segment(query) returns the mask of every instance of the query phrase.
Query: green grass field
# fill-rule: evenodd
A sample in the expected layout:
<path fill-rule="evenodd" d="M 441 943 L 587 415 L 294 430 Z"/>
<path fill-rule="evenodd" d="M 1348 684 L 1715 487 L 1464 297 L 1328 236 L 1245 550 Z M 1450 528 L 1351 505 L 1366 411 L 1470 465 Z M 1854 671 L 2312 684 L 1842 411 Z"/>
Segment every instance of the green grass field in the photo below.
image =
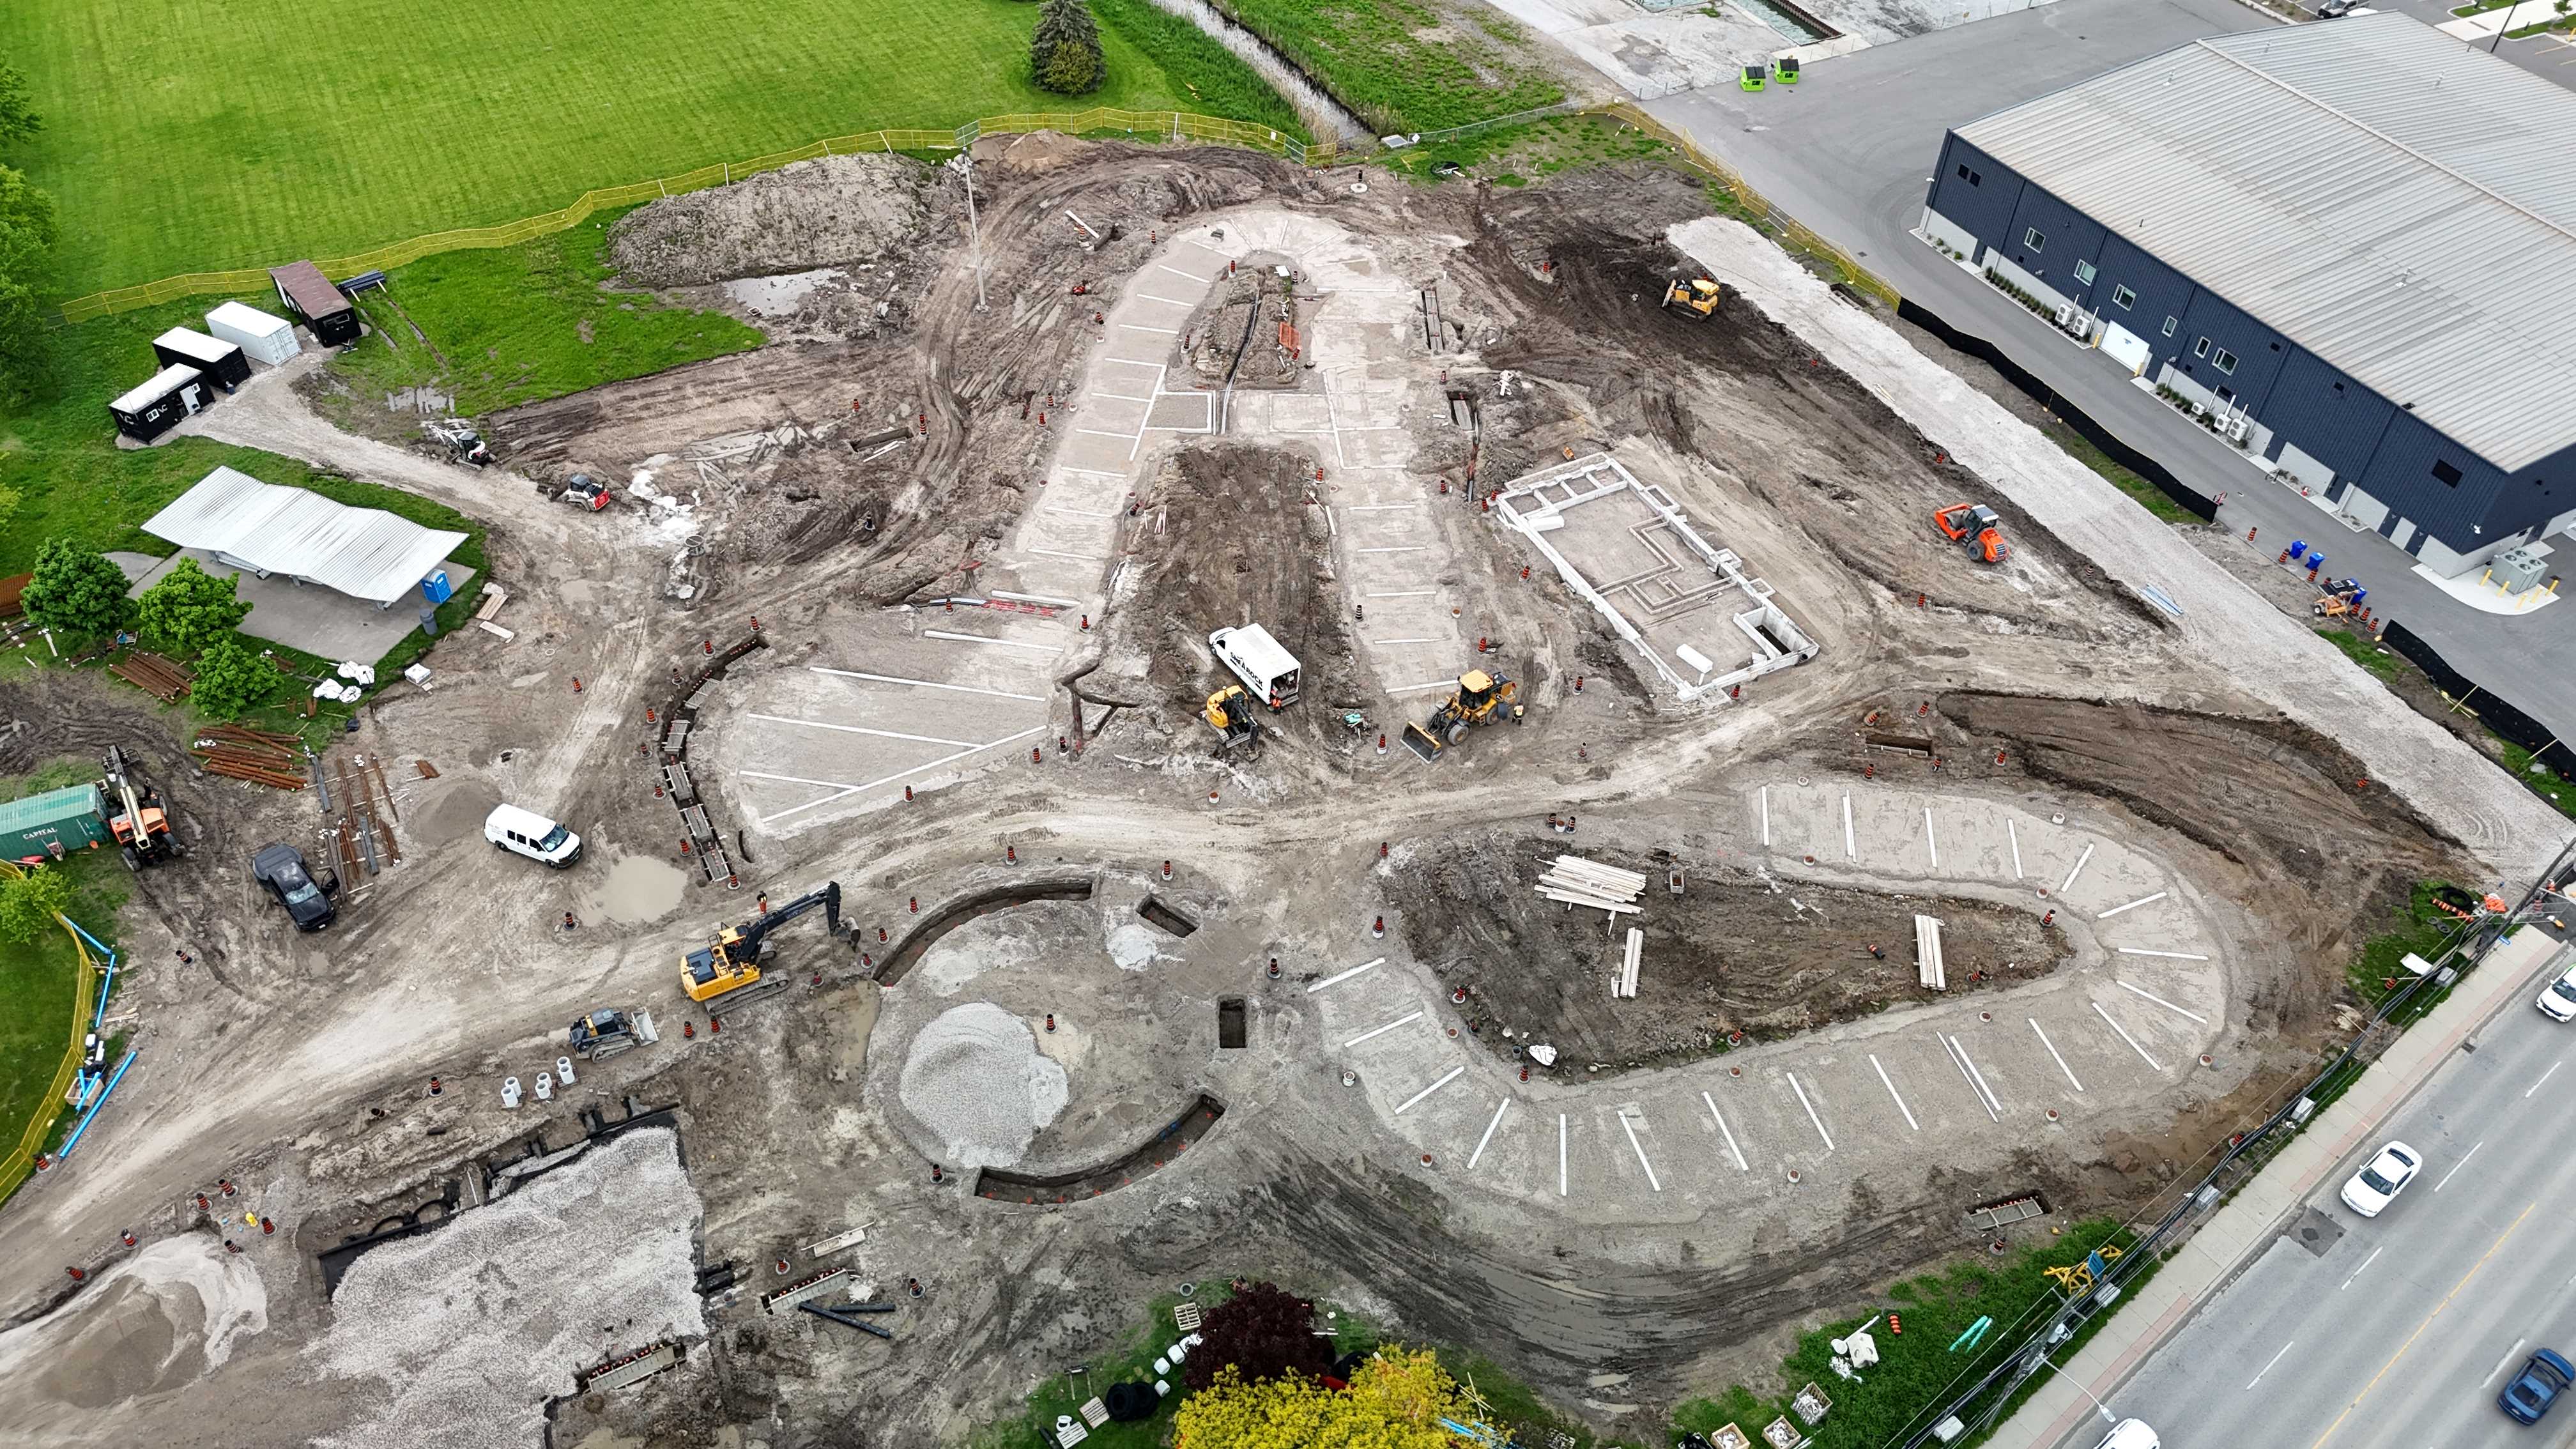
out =
<path fill-rule="evenodd" d="M 1564 92 L 1532 52 L 1516 24 L 1501 16 L 1479 17 L 1476 34 L 1443 24 L 1444 15 L 1415 0 L 1214 0 L 1218 7 L 1269 41 L 1371 125 L 1390 131 L 1421 131 L 1446 128 L 1552 105 L 1564 99 Z"/>
<path fill-rule="evenodd" d="M 1268 96 L 1269 121 L 1288 117 L 1284 103 L 1210 42 L 1148 26 L 1131 40 L 1107 5 L 1100 20 L 1110 79 L 1087 98 L 1054 97 L 1025 78 L 1036 5 L 1017 0 L 951 0 L 933 7 L 885 0 L 583 0 L 543 6 L 493 0 L 413 4 L 128 6 L 104 0 L 50 0 L 14 10 L 1 48 L 28 76 L 47 129 L 10 159 L 60 200 L 65 237 L 56 292 L 68 297 L 185 272 L 268 265 L 300 256 L 336 256 L 448 228 L 499 223 L 559 207 L 587 189 L 644 180 L 878 127 L 946 127 L 986 114 L 1106 106 L 1202 109 L 1183 82 L 1240 107 Z"/>
<path fill-rule="evenodd" d="M 440 253 L 393 271 L 388 289 L 363 295 L 360 303 L 378 332 L 343 352 L 331 365 L 375 391 L 431 386 L 453 393 L 455 412 L 471 416 L 760 346 L 763 334 L 723 314 L 661 306 L 651 296 L 600 290 L 612 273 L 602 256 L 610 229 L 622 212 L 604 212 L 571 229 L 517 247 Z"/>

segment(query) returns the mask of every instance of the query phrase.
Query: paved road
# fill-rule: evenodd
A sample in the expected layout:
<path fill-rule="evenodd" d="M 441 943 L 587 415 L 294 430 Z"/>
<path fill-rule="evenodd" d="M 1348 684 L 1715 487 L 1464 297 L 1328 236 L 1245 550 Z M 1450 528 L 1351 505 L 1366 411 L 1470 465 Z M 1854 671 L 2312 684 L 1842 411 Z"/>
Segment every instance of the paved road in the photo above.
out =
<path fill-rule="evenodd" d="M 1800 86 L 1747 94 L 1727 89 L 1693 92 L 1648 103 L 1645 108 L 1735 166 L 1773 203 L 1847 249 L 1913 300 L 1959 329 L 1984 336 L 2088 416 L 2207 495 L 2230 495 L 2223 521 L 2238 532 L 2258 526 L 2262 540 L 2303 538 L 2327 549 L 2331 571 L 2360 578 L 2377 610 L 2422 635 L 2456 667 L 2552 727 L 2576 736 L 2576 608 L 2562 603 L 2522 617 L 2483 614 L 2455 601 L 2412 573 L 2413 560 L 2374 534 L 2350 531 L 2203 430 L 2181 419 L 2095 350 L 2073 344 L 1910 235 L 1943 134 L 1950 127 L 2202 36 L 2259 28 L 2271 23 L 2233 0 L 2062 0 L 2056 4 L 1875 48 L 1812 66 Z"/>
<path fill-rule="evenodd" d="M 2576 1242 L 2563 1229 L 2576 1204 L 2576 1160 L 2559 1147 L 2568 1104 L 2576 1099 L 2576 1033 L 2521 1004 L 2508 1006 L 2473 1052 L 2455 1056 L 2355 1159 L 2329 1177 L 2270 1247 L 2110 1398 L 2113 1411 L 2146 1419 L 2168 1445 L 2344 1449 L 2563 1445 L 2576 1435 L 2576 1406 L 2564 1406 L 2535 1432 L 2506 1420 L 2492 1402 L 2505 1377 L 2536 1345 L 2576 1353 Z M 2426 1169 L 2378 1220 L 2361 1219 L 2337 1200 L 2349 1171 L 2391 1137 L 2423 1150 Z M 2102 1430 L 2091 1424 L 2062 1441 L 2072 1449 L 2092 1449 Z"/>
<path fill-rule="evenodd" d="M 2495 43 L 2492 53 L 2563 87 L 2576 89 L 2576 45 L 2550 35 Z M 2460 0 L 2370 0 L 2373 8 L 2408 14 L 2434 26 L 2454 18 L 2450 12 Z"/>

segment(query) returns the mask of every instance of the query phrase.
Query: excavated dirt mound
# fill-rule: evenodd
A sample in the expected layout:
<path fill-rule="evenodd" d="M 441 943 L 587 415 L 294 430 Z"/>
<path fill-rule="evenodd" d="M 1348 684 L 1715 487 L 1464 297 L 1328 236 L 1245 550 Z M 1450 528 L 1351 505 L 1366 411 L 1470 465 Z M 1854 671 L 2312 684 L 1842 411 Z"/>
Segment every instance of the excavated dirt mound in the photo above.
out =
<path fill-rule="evenodd" d="M 1507 1057 L 1528 1041 L 1556 1047 L 1558 1071 L 1655 1065 L 1720 1049 L 1734 1031 L 1755 1039 L 1775 1038 L 1937 995 L 1918 984 L 1913 961 L 1913 914 L 1942 918 L 1950 995 L 2045 976 L 2068 953 L 2063 939 L 2027 912 L 1986 902 L 1779 883 L 1687 867 L 1687 893 L 1673 898 L 1661 886 L 1666 863 L 1638 856 L 1579 850 L 1563 836 L 1539 840 L 1469 839 L 1426 851 L 1424 864 L 1395 872 L 1390 890 L 1409 948 L 1451 987 L 1466 987 L 1477 1038 Z M 1570 852 L 1651 877 L 1644 912 L 1606 931 L 1601 913 L 1547 901 L 1532 886 L 1556 855 Z M 1631 924 L 1645 930 L 1637 998 L 1613 1000 L 1610 993 Z"/>
<path fill-rule="evenodd" d="M 1213 443 L 1181 449 L 1166 459 L 1140 521 L 1136 544 L 1152 573 L 1140 599 L 1150 682 L 1158 699 L 1182 701 L 1192 708 L 1233 675 L 1211 664 L 1205 636 L 1216 627 L 1260 623 L 1304 665 L 1301 709 L 1286 717 L 1311 720 L 1363 703 L 1366 694 L 1351 663 L 1351 644 L 1329 563 L 1329 533 L 1321 509 L 1308 505 L 1314 462 L 1296 453 L 1230 443 Z"/>
<path fill-rule="evenodd" d="M 807 160 L 728 186 L 657 200 L 620 219 L 611 233 L 610 256 L 626 281 L 649 287 L 687 286 L 824 267 L 845 267 L 900 255 L 912 249 L 929 217 L 925 197 L 933 172 L 921 163 L 896 155 L 867 155 Z"/>

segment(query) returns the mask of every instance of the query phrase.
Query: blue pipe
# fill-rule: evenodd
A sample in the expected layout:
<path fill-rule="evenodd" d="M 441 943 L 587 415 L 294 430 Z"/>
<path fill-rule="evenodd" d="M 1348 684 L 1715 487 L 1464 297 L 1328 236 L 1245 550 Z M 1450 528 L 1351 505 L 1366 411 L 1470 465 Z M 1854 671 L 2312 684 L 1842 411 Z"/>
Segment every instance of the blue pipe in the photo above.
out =
<path fill-rule="evenodd" d="M 65 1142 L 57 1156 L 57 1161 L 67 1159 L 117 1084 L 139 1054 L 139 1047 L 128 1051 L 100 1093 Z"/>
<path fill-rule="evenodd" d="M 93 1016 L 91 1031 L 95 1034 L 103 1020 L 104 1009 L 118 964 L 118 956 L 115 950 L 106 946 L 64 914 L 58 918 L 98 952 L 106 956 L 106 969 Z"/>

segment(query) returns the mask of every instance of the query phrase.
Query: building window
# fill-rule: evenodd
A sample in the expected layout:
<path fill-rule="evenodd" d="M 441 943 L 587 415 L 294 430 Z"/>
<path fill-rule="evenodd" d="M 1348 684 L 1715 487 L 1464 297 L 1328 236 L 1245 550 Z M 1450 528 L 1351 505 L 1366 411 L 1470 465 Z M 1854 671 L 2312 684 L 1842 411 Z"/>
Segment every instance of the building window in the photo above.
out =
<path fill-rule="evenodd" d="M 2218 348 L 2212 361 L 2221 373 L 2232 375 L 2236 368 L 2237 360 L 2236 355 L 2224 348 Z"/>
<path fill-rule="evenodd" d="M 1956 174 L 1972 186 L 1981 186 L 1981 173 L 1975 171 L 1962 162 L 1956 169 Z"/>
<path fill-rule="evenodd" d="M 2205 358 L 2209 355 L 2211 348 L 2211 342 L 2205 336 L 2197 339 L 2193 351 L 2194 358 Z"/>
<path fill-rule="evenodd" d="M 2161 332 L 2164 337 L 2171 337 L 2176 334 L 2178 327 L 2178 319 L 2170 315 L 2164 319 Z"/>
<path fill-rule="evenodd" d="M 2432 476 L 2449 486 L 2456 488 L 2463 480 L 2464 475 L 2461 469 L 2449 462 L 2437 459 L 2433 464 L 2431 470 Z"/>
<path fill-rule="evenodd" d="M 2078 284 L 2089 284 L 2094 281 L 2098 270 L 2088 261 L 2079 260 L 2074 265 L 2073 272 Z"/>
<path fill-rule="evenodd" d="M 2035 228 L 2026 228 L 2024 240 L 2024 244 L 2030 252 L 2038 253 L 2044 250 L 2044 234 Z"/>
<path fill-rule="evenodd" d="M 2137 298 L 2135 292 L 2124 285 L 2116 285 L 2113 292 L 2113 301 L 2124 310 L 2131 308 Z"/>

